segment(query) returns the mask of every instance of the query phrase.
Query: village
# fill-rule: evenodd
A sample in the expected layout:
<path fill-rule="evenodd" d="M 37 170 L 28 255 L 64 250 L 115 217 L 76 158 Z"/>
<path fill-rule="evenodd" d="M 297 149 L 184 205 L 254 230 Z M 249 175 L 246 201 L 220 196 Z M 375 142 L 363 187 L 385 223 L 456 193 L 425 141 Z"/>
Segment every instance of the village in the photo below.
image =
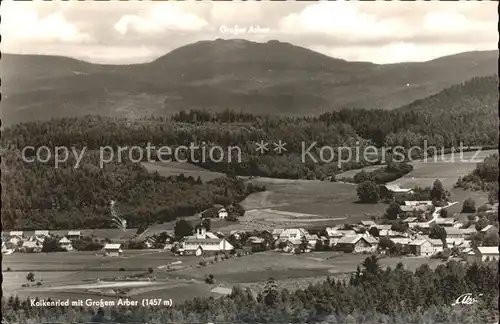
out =
<path fill-rule="evenodd" d="M 460 221 L 460 215 L 447 217 L 446 208 L 455 203 L 439 207 L 434 206 L 432 201 L 405 201 L 399 209 L 396 221 L 389 222 L 385 219 L 363 220 L 357 223 L 329 226 L 307 230 L 301 227 L 276 228 L 250 231 L 234 230 L 225 233 L 210 230 L 210 218 L 225 220 L 230 217 L 226 208 L 220 206 L 212 209 L 211 215 L 201 214 L 199 223 L 193 227 L 188 221 L 182 220 L 178 221 L 192 230 L 187 229 L 189 235 L 176 235 L 174 231 L 166 231 L 149 235 L 145 232 L 127 239 L 114 239 L 84 234 L 85 230 L 56 231 L 56 234 L 48 230 L 28 231 L 12 231 L 2 234 L 2 254 L 94 250 L 104 257 L 120 257 L 125 249 L 155 249 L 167 250 L 177 256 L 188 255 L 203 257 L 209 255 L 255 253 L 265 251 L 297 254 L 315 251 L 337 251 L 356 254 L 374 254 L 409 257 L 438 258 L 445 260 L 451 257 L 460 257 L 464 260 L 471 262 L 499 259 L 499 251 L 497 246 L 484 246 L 484 238 L 499 231 L 494 225 L 487 225 L 479 229 L 470 222 Z M 498 203 L 491 205 L 487 205 L 483 213 L 498 214 Z M 477 221 L 477 214 L 467 214 L 468 220 Z M 408 191 L 388 186 L 395 193 Z"/>

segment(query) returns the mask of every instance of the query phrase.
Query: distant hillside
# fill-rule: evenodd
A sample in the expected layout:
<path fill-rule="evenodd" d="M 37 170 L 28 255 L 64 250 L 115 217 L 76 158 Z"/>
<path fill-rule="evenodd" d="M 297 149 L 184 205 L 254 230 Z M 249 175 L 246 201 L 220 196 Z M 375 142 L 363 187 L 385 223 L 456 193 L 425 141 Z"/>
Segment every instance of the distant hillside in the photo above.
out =
<path fill-rule="evenodd" d="M 474 77 L 490 75 L 497 71 L 498 51 L 470 52 L 445 57 L 422 63 L 405 63 L 380 65 L 364 62 L 350 62 L 329 57 L 304 48 L 277 41 L 258 43 L 242 40 L 218 40 L 199 42 L 181 47 L 149 63 L 132 65 L 98 65 L 62 57 L 51 56 L 3 54 L 1 59 L 2 95 L 2 118 L 4 124 L 58 117 L 80 116 L 84 114 L 95 114 L 136 118 L 151 114 L 168 115 L 182 110 L 197 109 L 210 109 L 215 112 L 229 109 L 257 114 L 265 113 L 283 115 L 315 115 L 325 112 L 344 108 L 381 109 L 392 109 L 436 93 L 446 88 Z"/>

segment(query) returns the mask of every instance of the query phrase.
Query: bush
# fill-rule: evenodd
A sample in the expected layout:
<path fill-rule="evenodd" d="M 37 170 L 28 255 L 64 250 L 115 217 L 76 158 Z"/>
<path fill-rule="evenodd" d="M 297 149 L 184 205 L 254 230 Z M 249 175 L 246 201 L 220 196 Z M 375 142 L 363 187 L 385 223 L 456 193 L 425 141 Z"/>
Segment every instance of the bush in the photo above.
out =
<path fill-rule="evenodd" d="M 207 264 L 208 263 L 204 260 L 203 260 L 199 262 L 199 265 L 202 266 L 206 266 Z"/>
<path fill-rule="evenodd" d="M 125 268 L 119 268 L 119 271 L 126 271 Z"/>
<path fill-rule="evenodd" d="M 214 284 L 215 282 L 214 276 L 211 274 L 210 274 L 205 278 L 205 282 L 208 284 Z"/>
<path fill-rule="evenodd" d="M 5 270 L 8 272 L 12 271 L 11 270 L 11 268 L 9 267 Z"/>
<path fill-rule="evenodd" d="M 37 284 L 35 285 L 40 286 L 43 284 L 40 282 L 41 281 L 37 282 Z"/>
<path fill-rule="evenodd" d="M 148 273 L 151 274 L 154 272 L 154 269 L 150 267 L 149 269 L 148 267 Z"/>

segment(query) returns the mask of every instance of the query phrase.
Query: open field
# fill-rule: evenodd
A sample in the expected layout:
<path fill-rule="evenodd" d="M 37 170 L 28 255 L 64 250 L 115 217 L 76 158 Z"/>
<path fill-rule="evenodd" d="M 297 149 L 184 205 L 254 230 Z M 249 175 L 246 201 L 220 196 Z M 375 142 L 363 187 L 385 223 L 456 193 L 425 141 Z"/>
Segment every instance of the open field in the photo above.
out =
<path fill-rule="evenodd" d="M 292 226 L 298 226 L 306 228 L 313 226 L 328 226 L 367 219 L 372 215 L 381 215 L 388 206 L 381 204 L 363 204 L 357 203 L 358 199 L 355 186 L 351 184 L 313 180 L 293 180 L 262 178 L 255 178 L 248 181 L 266 185 L 267 191 L 252 194 L 243 201 L 242 205 L 246 211 L 245 215 L 239 219 L 239 224 L 233 224 L 229 223 L 220 230 L 224 231 L 242 229 L 248 230 Z"/>
<path fill-rule="evenodd" d="M 478 163 L 482 161 L 486 157 L 494 153 L 498 153 L 498 150 L 486 150 L 481 152 L 476 156 L 476 152 L 464 152 L 462 156 L 458 153 L 441 155 L 429 158 L 428 161 L 416 161 L 412 162 L 414 169 L 403 177 L 392 182 L 389 184 L 396 184 L 403 188 L 411 188 L 415 186 L 420 186 L 422 187 L 431 186 L 436 179 L 440 179 L 446 189 L 451 189 L 459 178 L 473 171 Z"/>
<path fill-rule="evenodd" d="M 355 269 L 368 255 L 357 255 L 334 252 L 316 252 L 297 255 L 279 253 L 270 251 L 222 261 L 198 268 L 197 264 L 203 258 L 195 257 L 176 257 L 167 252 L 143 253 L 136 251 L 125 251 L 124 257 L 116 258 L 97 257 L 85 252 L 38 254 L 17 254 L 4 256 L 4 279 L 3 288 L 5 296 L 15 294 L 21 297 L 35 296 L 60 299 L 100 298 L 104 296 L 111 300 L 117 296 L 110 295 L 113 287 L 125 287 L 129 289 L 127 293 L 128 297 L 136 300 L 155 297 L 172 298 L 176 303 L 199 296 L 219 296 L 222 294 L 211 290 L 219 286 L 230 289 L 235 285 L 247 286 L 258 291 L 271 276 L 281 284 L 291 289 L 302 288 L 309 283 L 322 280 L 329 276 L 337 278 L 344 278 Z M 380 264 L 394 266 L 400 261 L 412 270 L 424 263 L 428 263 L 432 268 L 441 262 L 423 258 L 382 258 Z M 149 267 L 154 268 L 155 281 L 133 279 L 129 280 L 113 280 L 143 273 Z M 162 269 L 161 264 L 166 264 L 180 260 L 187 268 L 178 271 L 168 272 Z M 28 268 L 35 273 L 35 282 L 41 281 L 43 286 L 37 287 L 33 284 L 29 287 L 21 288 L 21 284 L 27 284 L 26 277 Z M 211 285 L 203 283 L 207 274 L 214 274 L 217 284 Z M 117 271 L 117 267 L 127 267 L 125 271 Z M 12 272 L 5 272 L 6 267 L 12 267 Z M 134 267 L 138 268 L 134 271 L 130 271 Z"/>

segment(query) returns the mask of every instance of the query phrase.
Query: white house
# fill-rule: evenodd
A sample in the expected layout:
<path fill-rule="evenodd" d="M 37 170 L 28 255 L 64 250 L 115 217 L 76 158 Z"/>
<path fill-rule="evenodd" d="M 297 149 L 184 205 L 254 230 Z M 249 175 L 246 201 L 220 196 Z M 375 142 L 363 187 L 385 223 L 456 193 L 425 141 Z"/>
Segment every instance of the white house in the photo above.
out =
<path fill-rule="evenodd" d="M 359 222 L 362 223 L 360 224 L 369 229 L 370 228 L 373 226 L 377 225 L 376 224 L 375 222 L 370 220 L 371 221 L 363 221 Z"/>
<path fill-rule="evenodd" d="M 40 237 L 49 237 L 50 235 L 50 234 L 49 230 L 35 230 L 34 235 Z"/>
<path fill-rule="evenodd" d="M 200 256 L 207 252 L 221 252 L 230 251 L 234 250 L 234 246 L 229 243 L 225 238 L 220 238 L 212 233 L 206 231 L 206 229 L 202 226 L 197 226 L 195 235 L 186 237 L 181 244 L 181 248 L 178 250 L 183 254 L 194 254 Z"/>
<path fill-rule="evenodd" d="M 59 240 L 59 242 L 60 246 L 67 251 L 72 251 L 73 249 L 72 242 L 66 237 L 64 237 Z"/>
<path fill-rule="evenodd" d="M 412 253 L 413 254 L 417 256 L 430 256 L 434 253 L 434 249 L 432 243 L 427 240 L 415 240 L 409 243 L 409 245 L 410 249 Z"/>
<path fill-rule="evenodd" d="M 224 208 L 222 208 L 218 210 L 218 218 L 220 219 L 224 219 L 228 217 L 228 213 L 226 209 Z"/>
<path fill-rule="evenodd" d="M 376 250 L 377 246 L 376 241 L 368 238 L 361 235 L 355 236 L 347 236 L 342 238 L 338 240 L 336 245 L 336 249 L 341 251 L 353 253 L 372 252 Z"/>
<path fill-rule="evenodd" d="M 67 235 L 65 236 L 70 240 L 77 240 L 82 238 L 83 236 L 81 232 L 82 231 L 75 230 L 71 230 L 73 231 L 68 231 Z"/>
<path fill-rule="evenodd" d="M 103 249 L 105 254 L 105 255 L 115 257 L 121 256 L 121 255 L 123 252 L 122 248 L 122 244 L 106 244 Z"/>
<path fill-rule="evenodd" d="M 409 206 L 430 206 L 432 205 L 432 201 L 406 201 L 405 200 L 404 205 Z"/>
<path fill-rule="evenodd" d="M 434 252 L 433 254 L 435 254 L 444 250 L 444 246 L 442 241 L 439 239 L 430 239 L 429 241 L 432 245 Z"/>
<path fill-rule="evenodd" d="M 483 262 L 487 260 L 491 261 L 494 260 L 499 260 L 499 250 L 498 246 L 492 247 L 486 247 L 482 246 L 484 247 L 477 247 L 475 251 L 474 251 L 472 256 L 472 253 L 467 255 L 467 257 L 468 261 L 473 262 Z"/>
<path fill-rule="evenodd" d="M 293 240 L 298 239 L 296 240 L 301 240 L 303 236 L 309 236 L 309 234 L 305 229 L 301 228 L 288 228 L 290 229 L 286 229 L 280 234 L 279 238 L 282 240 Z"/>

